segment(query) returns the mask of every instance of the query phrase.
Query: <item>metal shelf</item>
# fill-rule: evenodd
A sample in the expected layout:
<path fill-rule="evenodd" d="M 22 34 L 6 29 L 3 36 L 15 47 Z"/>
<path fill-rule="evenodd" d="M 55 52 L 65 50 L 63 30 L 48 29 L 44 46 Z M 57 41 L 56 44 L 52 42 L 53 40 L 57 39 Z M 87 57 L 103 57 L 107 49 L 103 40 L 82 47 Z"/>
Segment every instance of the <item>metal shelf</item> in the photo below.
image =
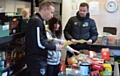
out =
<path fill-rule="evenodd" d="M 16 73 L 18 71 L 25 66 L 25 59 L 23 58 L 17 62 L 16 63 L 4 68 L 3 70 L 2 68 L 2 73 L 7 72 L 8 72 L 8 76 L 12 76 L 11 75 Z"/>
<path fill-rule="evenodd" d="M 16 39 L 17 39 L 21 38 L 25 36 L 25 33 L 23 32 L 19 32 L 21 33 L 18 33 L 11 35 L 3 37 L 0 38 L 0 45 L 2 45 L 2 44 L 10 42 Z"/>

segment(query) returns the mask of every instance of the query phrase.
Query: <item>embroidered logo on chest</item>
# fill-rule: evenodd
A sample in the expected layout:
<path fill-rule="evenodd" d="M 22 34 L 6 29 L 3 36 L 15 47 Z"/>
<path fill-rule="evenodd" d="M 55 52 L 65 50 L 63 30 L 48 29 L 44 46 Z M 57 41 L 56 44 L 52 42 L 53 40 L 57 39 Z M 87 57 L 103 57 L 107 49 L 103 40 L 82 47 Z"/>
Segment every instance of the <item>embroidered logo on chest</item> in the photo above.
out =
<path fill-rule="evenodd" d="M 88 22 L 83 22 L 85 23 L 81 26 L 86 27 L 88 26 Z"/>

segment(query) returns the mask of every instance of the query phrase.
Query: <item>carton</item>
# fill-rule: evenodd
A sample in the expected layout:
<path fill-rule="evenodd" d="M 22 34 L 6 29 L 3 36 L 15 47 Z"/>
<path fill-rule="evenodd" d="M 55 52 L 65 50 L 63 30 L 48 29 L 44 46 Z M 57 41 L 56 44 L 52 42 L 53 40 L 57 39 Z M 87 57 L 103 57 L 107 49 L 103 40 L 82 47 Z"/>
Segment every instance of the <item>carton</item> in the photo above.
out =
<path fill-rule="evenodd" d="M 109 61 L 110 60 L 109 53 L 109 48 L 102 48 L 102 59 Z"/>

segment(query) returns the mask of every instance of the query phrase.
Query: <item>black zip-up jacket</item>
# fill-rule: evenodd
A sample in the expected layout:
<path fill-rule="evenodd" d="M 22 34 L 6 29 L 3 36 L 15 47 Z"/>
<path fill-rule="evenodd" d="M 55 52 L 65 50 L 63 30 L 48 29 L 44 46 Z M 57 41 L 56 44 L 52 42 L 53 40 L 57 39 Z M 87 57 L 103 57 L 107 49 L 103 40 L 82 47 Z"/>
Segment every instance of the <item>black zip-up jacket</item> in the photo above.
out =
<path fill-rule="evenodd" d="M 34 56 L 37 57 L 42 56 L 43 57 L 47 57 L 48 52 L 48 48 L 50 50 L 55 50 L 56 48 L 56 46 L 48 43 L 46 35 L 45 26 L 43 22 L 43 20 L 40 15 L 41 14 L 36 13 L 29 21 L 27 25 L 25 38 L 26 48 L 26 57 Z"/>
<path fill-rule="evenodd" d="M 85 16 L 87 17 L 82 18 L 84 17 L 80 17 L 80 16 L 77 11 L 77 16 L 71 17 L 68 22 L 66 26 L 65 27 L 64 31 L 64 35 L 67 40 L 75 39 L 78 40 L 83 39 L 87 40 L 92 39 L 94 43 L 97 39 L 98 35 L 98 34 L 95 22 L 93 19 L 89 18 L 89 13 Z M 73 47 L 75 49 L 79 50 L 84 49 L 89 47 L 85 47 L 87 46 L 86 42 L 85 44 L 81 44 L 71 45 L 71 47 Z"/>

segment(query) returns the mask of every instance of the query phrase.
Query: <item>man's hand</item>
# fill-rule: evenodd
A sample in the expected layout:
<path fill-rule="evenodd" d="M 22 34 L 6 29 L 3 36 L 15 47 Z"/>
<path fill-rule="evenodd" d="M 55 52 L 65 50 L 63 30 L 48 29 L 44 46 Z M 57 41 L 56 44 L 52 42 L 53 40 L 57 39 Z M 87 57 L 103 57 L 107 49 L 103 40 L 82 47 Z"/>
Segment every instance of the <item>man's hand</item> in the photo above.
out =
<path fill-rule="evenodd" d="M 61 45 L 56 45 L 56 50 L 59 51 L 64 47 Z"/>
<path fill-rule="evenodd" d="M 76 39 L 71 39 L 71 41 L 74 45 L 78 43 Z"/>
<path fill-rule="evenodd" d="M 86 42 L 88 45 L 92 44 L 92 39 L 90 39 Z"/>

